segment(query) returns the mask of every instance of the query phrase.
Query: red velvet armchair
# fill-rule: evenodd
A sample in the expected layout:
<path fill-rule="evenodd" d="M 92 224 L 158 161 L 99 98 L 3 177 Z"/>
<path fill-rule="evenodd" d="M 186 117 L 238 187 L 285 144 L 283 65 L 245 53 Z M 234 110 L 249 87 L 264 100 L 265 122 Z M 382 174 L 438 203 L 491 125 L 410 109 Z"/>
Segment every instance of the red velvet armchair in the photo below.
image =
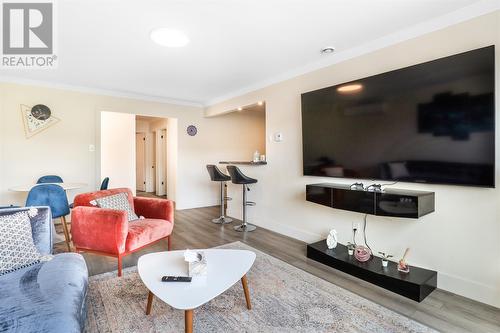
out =
<path fill-rule="evenodd" d="M 74 208 L 71 213 L 71 233 L 76 252 L 87 252 L 114 257 L 118 258 L 118 276 L 122 276 L 122 258 L 129 254 L 161 240 L 166 239 L 168 243 L 168 250 L 171 250 L 171 235 L 174 223 L 174 212 L 173 201 L 153 198 L 134 197 L 129 189 L 119 188 L 99 191 L 77 195 L 74 200 Z M 122 192 L 128 193 L 128 198 L 132 208 L 138 216 L 143 216 L 146 218 L 128 222 L 126 211 L 94 207 L 90 202 L 98 198 L 115 194 Z"/>

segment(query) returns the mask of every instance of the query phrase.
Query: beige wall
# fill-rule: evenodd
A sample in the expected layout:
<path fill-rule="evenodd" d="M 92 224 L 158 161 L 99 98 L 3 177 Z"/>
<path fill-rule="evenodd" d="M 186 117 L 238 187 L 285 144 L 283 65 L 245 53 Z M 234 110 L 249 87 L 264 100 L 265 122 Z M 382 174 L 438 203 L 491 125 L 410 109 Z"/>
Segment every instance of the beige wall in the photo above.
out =
<path fill-rule="evenodd" d="M 201 108 L 127 99 L 37 86 L 1 83 L 0 88 L 0 130 L 1 173 L 0 177 L 0 203 L 23 204 L 27 194 L 10 192 L 8 188 L 17 185 L 33 183 L 40 176 L 46 174 L 59 174 L 67 181 L 88 183 L 84 189 L 68 192 L 70 203 L 76 193 L 94 190 L 99 186 L 101 178 L 100 171 L 100 145 L 101 111 L 115 112 L 163 117 L 176 118 L 181 129 L 178 134 L 177 142 L 179 149 L 178 164 L 177 207 L 181 209 L 215 204 L 218 200 L 212 189 L 204 165 L 213 161 L 210 150 L 201 150 L 197 148 L 210 140 L 210 121 L 204 118 Z M 20 111 L 20 104 L 33 105 L 40 103 L 48 105 L 55 116 L 61 119 L 60 123 L 29 139 L 25 139 Z M 200 134 L 192 138 L 185 133 L 185 129 L 190 123 L 200 127 Z M 89 152 L 89 144 L 95 144 L 96 152 Z M 110 179 L 111 187 L 114 180 Z"/>
<path fill-rule="evenodd" d="M 330 228 L 337 228 L 341 242 L 345 243 L 350 239 L 352 221 L 361 222 L 364 215 L 336 210 L 305 202 L 305 185 L 309 183 L 328 182 L 353 183 L 353 179 L 338 179 L 306 177 L 302 176 L 302 156 L 300 94 L 309 91 L 419 63 L 456 53 L 494 44 L 497 44 L 496 59 L 497 78 L 496 93 L 496 110 L 499 110 L 500 83 L 498 79 L 500 72 L 500 12 L 491 14 L 438 31 L 270 86 L 207 108 L 206 115 L 213 115 L 261 100 L 266 100 L 267 135 L 283 131 L 284 141 L 280 143 L 268 143 L 267 150 L 269 165 L 260 167 L 246 167 L 243 171 L 259 179 L 249 199 L 257 201 L 257 206 L 250 208 L 251 222 L 309 242 L 324 238 Z M 370 244 L 375 251 L 385 251 L 400 257 L 406 247 L 411 247 L 410 264 L 423 266 L 439 271 L 439 287 L 487 303 L 500 307 L 500 190 L 499 186 L 500 150 L 499 135 L 496 139 L 497 154 L 496 165 L 497 189 L 491 189 L 400 183 L 393 187 L 436 191 L 436 212 L 417 220 L 377 217 L 368 217 L 367 233 Z M 230 215 L 240 216 L 240 200 L 230 201 Z M 242 190 L 238 187 L 230 187 L 230 195 L 238 199 Z"/>
<path fill-rule="evenodd" d="M 255 148 L 253 142 L 258 142 L 261 138 L 258 132 L 256 140 L 251 136 L 257 132 L 247 131 L 242 141 L 240 134 L 248 128 L 247 122 L 225 117 L 205 118 L 201 108 L 129 99 L 36 86 L 5 83 L 0 84 L 0 204 L 24 204 L 27 194 L 8 191 L 11 186 L 34 183 L 38 177 L 45 174 L 59 174 L 65 181 L 87 183 L 86 188 L 68 192 L 69 202 L 77 193 L 96 190 L 102 180 L 100 150 L 101 111 L 168 118 L 168 150 L 173 151 L 177 148 L 177 165 L 168 169 L 168 178 L 176 177 L 177 181 L 167 184 L 169 193 L 174 193 L 177 208 L 181 209 L 214 205 L 218 203 L 218 185 L 210 182 L 205 166 L 229 158 L 242 158 L 249 159 Z M 20 109 L 20 104 L 33 105 L 42 103 L 50 107 L 54 116 L 62 120 L 55 125 L 30 139 L 25 139 Z M 187 125 L 194 125 L 198 127 L 198 134 L 193 137 L 186 134 Z M 252 142 L 252 146 L 242 150 L 240 145 L 233 144 L 239 140 L 243 142 Z M 90 143 L 96 146 L 96 152 L 89 152 Z M 110 179 L 110 185 L 113 186 L 114 179 Z M 133 189 L 136 184 L 130 183 Z"/>
<path fill-rule="evenodd" d="M 123 187 L 132 189 L 134 195 L 136 191 L 136 155 L 135 116 L 130 114 L 111 112 L 101 112 L 101 126 L 102 132 L 108 135 L 101 135 L 100 149 L 101 171 L 102 178 L 106 177 L 110 178 L 110 187 Z"/>

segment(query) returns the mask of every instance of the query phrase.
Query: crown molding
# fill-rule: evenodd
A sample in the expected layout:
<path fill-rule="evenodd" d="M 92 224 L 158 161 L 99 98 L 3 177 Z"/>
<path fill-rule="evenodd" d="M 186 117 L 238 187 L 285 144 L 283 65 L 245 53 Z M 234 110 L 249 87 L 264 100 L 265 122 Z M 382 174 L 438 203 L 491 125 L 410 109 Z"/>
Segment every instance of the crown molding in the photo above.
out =
<path fill-rule="evenodd" d="M 352 48 L 337 52 L 323 59 L 281 74 L 220 96 L 210 100 L 205 103 L 205 108 L 228 100 L 272 85 L 323 68 L 393 45 L 460 23 L 480 16 L 500 10 L 500 1 L 496 0 L 484 0 L 446 14 L 390 34 Z"/>
<path fill-rule="evenodd" d="M 174 105 L 196 107 L 200 108 L 203 107 L 203 103 L 182 100 L 157 96 L 148 95 L 137 93 L 95 88 L 75 85 L 65 84 L 48 81 L 25 79 L 12 76 L 0 76 L 0 82 L 7 83 L 11 83 L 25 85 L 39 86 L 70 91 L 77 92 L 108 96 L 112 97 L 125 98 L 144 101 L 155 102 Z"/>

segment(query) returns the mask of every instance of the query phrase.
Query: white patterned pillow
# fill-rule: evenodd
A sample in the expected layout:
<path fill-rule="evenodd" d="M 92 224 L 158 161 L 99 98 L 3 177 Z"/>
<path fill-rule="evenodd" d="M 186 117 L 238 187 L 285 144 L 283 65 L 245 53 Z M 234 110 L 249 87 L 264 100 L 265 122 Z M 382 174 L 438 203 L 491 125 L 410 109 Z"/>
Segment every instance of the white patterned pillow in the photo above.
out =
<path fill-rule="evenodd" d="M 41 258 L 41 256 L 34 243 L 33 239 L 31 226 L 28 211 L 21 211 L 16 213 L 0 216 L 0 276 L 18 269 L 26 267 L 39 262 Z"/>
<path fill-rule="evenodd" d="M 136 220 L 139 218 L 132 209 L 128 200 L 127 193 L 120 193 L 95 199 L 98 207 L 119 210 L 123 210 L 127 211 L 128 221 Z"/>

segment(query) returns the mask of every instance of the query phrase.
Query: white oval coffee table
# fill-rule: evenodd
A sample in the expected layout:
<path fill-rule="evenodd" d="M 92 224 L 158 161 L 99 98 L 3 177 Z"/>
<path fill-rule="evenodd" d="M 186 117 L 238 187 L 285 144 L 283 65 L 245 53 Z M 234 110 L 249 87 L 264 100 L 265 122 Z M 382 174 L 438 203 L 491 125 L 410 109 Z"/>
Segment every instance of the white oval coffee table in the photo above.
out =
<path fill-rule="evenodd" d="M 174 308 L 185 311 L 185 332 L 191 333 L 193 329 L 193 310 L 216 297 L 241 280 L 245 296 L 247 308 L 251 309 L 250 297 L 247 282 L 246 274 L 254 263 L 256 256 L 254 252 L 246 250 L 216 249 L 203 250 L 207 258 L 207 275 L 202 277 L 193 277 L 192 282 L 162 282 L 161 277 L 166 276 L 188 276 L 188 266 L 184 259 L 184 251 L 176 251 L 152 253 L 141 256 L 138 261 L 138 272 L 143 282 L 149 291 L 146 309 L 146 315 L 150 314 L 154 295 Z"/>

